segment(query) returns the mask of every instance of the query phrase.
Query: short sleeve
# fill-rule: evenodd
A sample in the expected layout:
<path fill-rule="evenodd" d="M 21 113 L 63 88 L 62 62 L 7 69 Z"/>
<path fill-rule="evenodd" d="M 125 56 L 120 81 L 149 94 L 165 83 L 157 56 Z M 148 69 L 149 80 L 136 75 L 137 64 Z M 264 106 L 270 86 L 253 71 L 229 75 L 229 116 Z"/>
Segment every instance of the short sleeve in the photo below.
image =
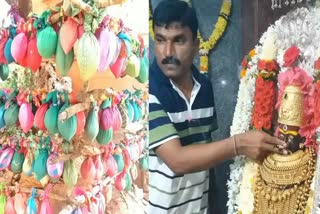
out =
<path fill-rule="evenodd" d="M 163 108 L 161 104 L 155 96 L 150 94 L 149 97 L 149 150 L 155 149 L 157 147 L 175 138 L 179 138 L 179 136 L 168 115 Z"/>

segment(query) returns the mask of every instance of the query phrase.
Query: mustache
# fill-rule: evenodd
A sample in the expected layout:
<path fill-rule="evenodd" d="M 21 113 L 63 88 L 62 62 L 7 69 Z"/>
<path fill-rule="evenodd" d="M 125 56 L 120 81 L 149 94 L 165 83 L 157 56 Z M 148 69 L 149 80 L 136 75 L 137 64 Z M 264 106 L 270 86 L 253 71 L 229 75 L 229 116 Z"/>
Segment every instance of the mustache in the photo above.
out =
<path fill-rule="evenodd" d="M 167 57 L 162 60 L 162 64 L 169 64 L 180 65 L 181 64 L 180 60 L 173 56 L 169 56 L 171 57 Z"/>

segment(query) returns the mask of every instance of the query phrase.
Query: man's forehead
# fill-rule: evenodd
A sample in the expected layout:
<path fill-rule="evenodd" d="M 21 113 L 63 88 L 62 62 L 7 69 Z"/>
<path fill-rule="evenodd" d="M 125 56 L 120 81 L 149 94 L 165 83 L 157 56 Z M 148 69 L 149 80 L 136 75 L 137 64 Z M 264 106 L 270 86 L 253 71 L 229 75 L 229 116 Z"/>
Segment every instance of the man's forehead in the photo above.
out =
<path fill-rule="evenodd" d="M 155 30 L 159 29 L 158 30 L 164 29 L 169 30 L 184 30 L 188 29 L 188 27 L 183 25 L 181 24 L 183 23 L 177 22 L 171 22 L 173 23 L 165 24 L 155 25 Z"/>

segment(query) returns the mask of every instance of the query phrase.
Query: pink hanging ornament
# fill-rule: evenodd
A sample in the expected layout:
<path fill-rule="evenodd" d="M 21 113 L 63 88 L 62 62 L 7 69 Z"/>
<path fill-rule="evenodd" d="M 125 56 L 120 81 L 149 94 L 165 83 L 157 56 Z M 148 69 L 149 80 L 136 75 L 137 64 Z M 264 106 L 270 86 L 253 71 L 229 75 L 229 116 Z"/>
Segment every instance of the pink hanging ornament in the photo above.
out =
<path fill-rule="evenodd" d="M 2 151 L 0 155 L 0 170 L 4 170 L 8 168 L 9 167 L 13 156 L 15 151 L 13 148 L 9 147 L 8 147 L 4 149 L 2 149 Z"/>
<path fill-rule="evenodd" d="M 98 203 L 98 213 L 105 213 L 106 204 L 106 200 L 104 196 L 100 191 L 97 195 Z"/>
<path fill-rule="evenodd" d="M 16 214 L 16 212 L 14 206 L 14 199 L 10 194 L 8 190 L 6 192 L 7 197 L 5 209 L 4 213 L 12 214 Z"/>
<path fill-rule="evenodd" d="M 116 78 L 119 78 L 123 74 L 125 69 L 126 69 L 127 63 L 127 59 L 126 46 L 123 40 L 118 40 L 118 46 L 120 47 L 120 51 L 118 56 L 113 64 L 110 65 L 110 69 Z"/>
<path fill-rule="evenodd" d="M 84 112 L 83 111 L 81 112 L 76 113 L 77 123 L 77 127 L 76 134 L 74 134 L 78 136 L 81 135 L 83 133 L 86 121 L 86 117 Z"/>
<path fill-rule="evenodd" d="M 93 161 L 91 157 L 87 157 L 82 164 L 81 167 L 80 171 L 81 173 L 82 178 L 90 180 L 94 180 L 96 176 L 96 169 Z"/>
<path fill-rule="evenodd" d="M 104 172 L 103 167 L 102 160 L 101 162 L 101 157 L 102 156 L 98 155 L 94 157 L 94 160 L 93 160 L 96 171 L 95 180 L 100 180 L 102 177 Z"/>
<path fill-rule="evenodd" d="M 122 121 L 121 114 L 117 106 L 113 106 L 115 107 L 112 107 L 113 123 L 113 127 L 112 125 L 114 131 L 116 131 L 120 129 L 121 127 Z"/>
<path fill-rule="evenodd" d="M 42 104 L 37 110 L 35 114 L 34 121 L 34 125 L 40 129 L 44 131 L 46 130 L 46 128 L 44 122 L 45 115 L 49 107 L 49 104 L 45 103 L 47 104 Z"/>
<path fill-rule="evenodd" d="M 109 154 L 109 156 L 107 160 L 107 172 L 106 172 L 109 177 L 112 177 L 116 175 L 117 173 L 118 168 L 117 163 L 115 159 L 112 154 Z"/>
<path fill-rule="evenodd" d="M 19 119 L 20 125 L 23 131 L 26 133 L 31 129 L 33 124 L 34 118 L 34 116 L 32 112 L 32 108 L 30 103 L 25 102 L 24 101 L 20 107 L 19 112 Z"/>
<path fill-rule="evenodd" d="M 36 72 L 39 68 L 41 64 L 42 60 L 42 58 L 39 53 L 38 51 L 37 44 L 37 40 L 36 35 L 37 34 L 33 33 L 30 38 L 28 43 L 27 54 L 27 63 L 29 68 L 34 72 Z"/>
<path fill-rule="evenodd" d="M 127 149 L 128 148 L 124 148 L 122 151 L 123 156 L 124 160 L 125 168 L 130 168 L 131 164 L 132 164 L 129 153 Z"/>
<path fill-rule="evenodd" d="M 67 54 L 71 51 L 72 47 L 73 49 L 74 44 L 78 38 L 78 34 L 77 29 L 78 31 L 78 25 L 76 21 L 71 17 L 68 17 L 67 21 L 63 23 L 60 29 L 60 38 L 59 36 L 61 46 L 66 55 Z"/>
<path fill-rule="evenodd" d="M 42 202 L 41 205 L 39 214 L 51 214 L 55 213 L 53 211 L 53 207 L 51 206 L 50 201 L 48 197 L 48 192 L 51 191 L 52 187 L 50 184 L 46 189 L 45 191 L 41 197 Z"/>
<path fill-rule="evenodd" d="M 126 185 L 125 174 L 126 176 L 126 170 L 123 170 L 116 178 L 115 183 L 115 188 L 116 186 L 117 190 L 122 191 L 125 189 Z"/>
<path fill-rule="evenodd" d="M 47 169 L 48 175 L 52 178 L 57 179 L 61 177 L 63 173 L 64 166 L 64 162 L 62 161 L 54 163 L 53 162 L 57 157 L 58 159 L 58 157 L 57 153 L 54 153 L 50 155 L 47 161 Z"/>
<path fill-rule="evenodd" d="M 108 108 L 110 107 L 103 109 L 100 117 L 100 121 L 99 125 L 101 129 L 106 130 L 110 129 L 113 126 L 114 120 L 112 108 Z"/>
<path fill-rule="evenodd" d="M 11 49 L 11 51 L 12 57 L 16 60 L 14 61 L 18 62 L 20 65 L 21 63 L 25 57 L 26 53 L 27 53 L 27 49 L 28 41 L 26 34 L 22 32 L 23 33 L 20 33 L 16 36 L 14 38 L 12 42 Z"/>
<path fill-rule="evenodd" d="M 17 214 L 25 214 L 27 206 L 27 195 L 25 193 L 19 192 L 14 196 L 14 207 Z"/>

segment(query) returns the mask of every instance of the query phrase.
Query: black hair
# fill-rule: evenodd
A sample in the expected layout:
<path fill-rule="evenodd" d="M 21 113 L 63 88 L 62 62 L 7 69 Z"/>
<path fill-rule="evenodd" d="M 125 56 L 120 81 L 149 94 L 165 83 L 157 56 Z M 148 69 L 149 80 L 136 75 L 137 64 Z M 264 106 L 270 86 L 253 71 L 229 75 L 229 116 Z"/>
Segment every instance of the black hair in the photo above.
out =
<path fill-rule="evenodd" d="M 193 34 L 193 36 L 194 40 L 197 36 L 198 26 L 198 22 L 195 10 L 191 7 L 184 1 L 178 0 L 162 0 L 155 9 L 154 13 L 153 14 L 153 30 L 155 26 L 167 27 L 174 22 L 176 22 L 180 23 L 184 27 L 186 26 L 190 28 Z"/>

